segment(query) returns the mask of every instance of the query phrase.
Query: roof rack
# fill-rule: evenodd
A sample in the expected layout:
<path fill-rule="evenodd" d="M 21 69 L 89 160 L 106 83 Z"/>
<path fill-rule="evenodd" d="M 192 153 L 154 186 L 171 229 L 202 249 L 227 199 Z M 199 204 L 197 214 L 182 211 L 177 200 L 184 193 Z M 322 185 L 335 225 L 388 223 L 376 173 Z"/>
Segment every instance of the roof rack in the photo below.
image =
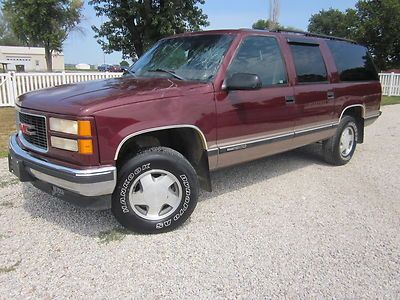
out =
<path fill-rule="evenodd" d="M 315 37 L 327 39 L 334 40 L 344 41 L 356 44 L 356 42 L 352 40 L 344 38 L 338 37 L 322 34 L 312 33 L 304 31 L 296 30 L 282 29 L 278 29 L 276 30 L 270 30 L 273 32 L 286 33 L 290 33 L 299 34 L 310 37 Z"/>

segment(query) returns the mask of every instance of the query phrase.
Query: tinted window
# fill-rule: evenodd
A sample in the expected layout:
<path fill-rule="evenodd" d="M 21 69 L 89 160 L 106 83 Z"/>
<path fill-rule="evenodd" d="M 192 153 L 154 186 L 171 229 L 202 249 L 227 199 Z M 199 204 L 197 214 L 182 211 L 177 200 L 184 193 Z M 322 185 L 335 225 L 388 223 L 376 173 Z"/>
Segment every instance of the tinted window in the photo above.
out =
<path fill-rule="evenodd" d="M 327 81 L 327 73 L 325 64 L 320 50 L 318 45 L 309 45 L 291 44 L 290 46 L 292 53 L 295 65 L 298 81 L 299 83 L 320 82 Z"/>
<path fill-rule="evenodd" d="M 255 36 L 251 37 L 247 37 L 240 47 L 228 70 L 228 76 L 237 73 L 246 73 L 255 74 L 259 76 L 264 87 L 267 86 L 287 83 L 287 78 L 285 66 L 282 58 L 278 44 L 275 38 L 271 37 Z"/>
<path fill-rule="evenodd" d="M 378 80 L 378 75 L 372 60 L 366 48 L 359 45 L 352 44 L 347 42 L 339 41 L 327 41 L 328 46 L 330 49 L 335 61 L 340 77 L 340 81 L 359 81 Z"/>

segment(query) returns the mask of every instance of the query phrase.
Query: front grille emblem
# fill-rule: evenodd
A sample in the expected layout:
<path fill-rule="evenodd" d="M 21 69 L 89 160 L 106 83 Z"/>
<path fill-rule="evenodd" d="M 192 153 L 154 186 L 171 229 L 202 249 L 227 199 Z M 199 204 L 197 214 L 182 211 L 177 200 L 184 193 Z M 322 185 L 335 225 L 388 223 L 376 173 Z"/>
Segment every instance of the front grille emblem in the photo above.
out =
<path fill-rule="evenodd" d="M 36 135 L 35 126 L 33 125 L 28 124 L 24 123 L 20 123 L 20 128 L 21 132 L 25 135 L 31 136 Z"/>

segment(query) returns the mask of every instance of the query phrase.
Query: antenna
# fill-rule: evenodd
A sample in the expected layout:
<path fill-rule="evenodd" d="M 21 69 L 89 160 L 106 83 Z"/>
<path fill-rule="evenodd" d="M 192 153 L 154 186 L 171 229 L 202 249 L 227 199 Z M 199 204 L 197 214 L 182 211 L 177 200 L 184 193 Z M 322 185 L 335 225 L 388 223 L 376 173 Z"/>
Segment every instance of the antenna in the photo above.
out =
<path fill-rule="evenodd" d="M 280 11 L 280 0 L 270 0 L 269 20 L 269 28 L 267 28 L 271 30 L 276 29 L 276 28 L 279 22 L 278 23 Z"/>

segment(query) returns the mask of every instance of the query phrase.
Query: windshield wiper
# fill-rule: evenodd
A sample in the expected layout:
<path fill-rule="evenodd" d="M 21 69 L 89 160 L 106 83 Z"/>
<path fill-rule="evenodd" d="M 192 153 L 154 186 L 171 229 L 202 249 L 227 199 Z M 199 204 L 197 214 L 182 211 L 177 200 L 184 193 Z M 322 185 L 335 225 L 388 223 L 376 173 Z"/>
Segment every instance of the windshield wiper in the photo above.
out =
<path fill-rule="evenodd" d="M 185 78 L 178 75 L 173 71 L 171 70 L 169 70 L 158 68 L 157 69 L 147 70 L 147 72 L 160 72 L 167 73 L 174 77 L 175 78 L 181 80 L 186 80 Z"/>
<path fill-rule="evenodd" d="M 124 75 L 126 75 L 128 73 L 134 77 L 137 77 L 135 73 L 135 72 L 132 71 L 128 69 L 125 69 L 124 72 L 123 76 Z"/>

